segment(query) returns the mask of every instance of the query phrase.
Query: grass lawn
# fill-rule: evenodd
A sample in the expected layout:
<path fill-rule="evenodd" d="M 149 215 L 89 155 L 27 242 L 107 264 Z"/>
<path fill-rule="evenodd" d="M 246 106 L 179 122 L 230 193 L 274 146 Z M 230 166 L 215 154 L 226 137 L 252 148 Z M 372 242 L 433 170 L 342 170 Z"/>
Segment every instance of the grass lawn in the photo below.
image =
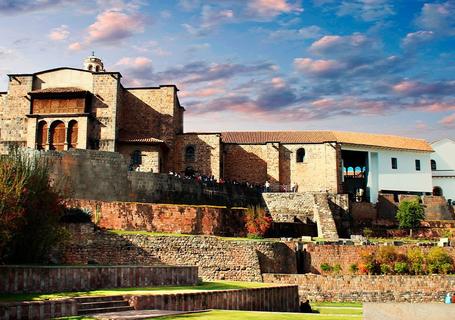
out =
<path fill-rule="evenodd" d="M 194 286 L 163 286 L 140 288 L 120 288 L 101 290 L 74 292 L 66 292 L 46 294 L 37 293 L 35 294 L 0 294 L 0 302 L 25 301 L 50 300 L 57 299 L 70 298 L 84 296 L 107 296 L 112 295 L 137 294 L 146 295 L 144 294 L 165 293 L 174 293 L 193 292 L 211 290 L 226 290 L 233 289 L 254 288 L 271 286 L 270 284 L 255 282 L 215 281 L 217 282 L 203 282 L 202 284 Z"/>

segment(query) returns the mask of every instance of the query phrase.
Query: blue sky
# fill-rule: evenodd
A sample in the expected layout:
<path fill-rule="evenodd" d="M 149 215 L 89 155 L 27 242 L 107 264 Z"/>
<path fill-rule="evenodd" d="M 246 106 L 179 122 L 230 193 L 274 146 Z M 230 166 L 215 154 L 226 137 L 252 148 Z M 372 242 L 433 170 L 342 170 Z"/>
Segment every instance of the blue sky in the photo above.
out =
<path fill-rule="evenodd" d="M 186 110 L 185 131 L 268 130 L 346 130 L 405 135 L 433 140 L 455 136 L 455 0 L 437 1 L 403 0 L 355 0 L 347 1 L 325 0 L 178 0 L 174 1 L 108 0 L 91 1 L 59 0 L 0 0 L 0 76 L 0 90 L 7 90 L 7 73 L 28 73 L 61 66 L 82 67 L 82 61 L 92 50 L 103 59 L 107 70 L 122 72 L 124 86 L 143 86 L 175 83 L 180 88 L 179 97 Z"/>

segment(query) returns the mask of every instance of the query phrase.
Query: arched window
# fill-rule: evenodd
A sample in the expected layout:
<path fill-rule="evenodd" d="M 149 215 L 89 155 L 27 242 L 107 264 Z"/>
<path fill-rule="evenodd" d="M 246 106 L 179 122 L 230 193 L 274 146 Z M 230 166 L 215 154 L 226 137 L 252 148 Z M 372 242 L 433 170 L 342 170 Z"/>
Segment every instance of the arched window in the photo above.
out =
<path fill-rule="evenodd" d="M 88 66 L 88 70 L 91 71 L 93 70 L 93 66 L 91 64 Z"/>
<path fill-rule="evenodd" d="M 296 153 L 296 162 L 301 163 L 305 162 L 304 161 L 305 155 L 305 149 L 303 148 L 299 148 Z"/>
<path fill-rule="evenodd" d="M 191 145 L 189 146 L 187 146 L 185 150 L 185 161 L 188 162 L 194 162 L 195 160 L 195 146 Z"/>
<path fill-rule="evenodd" d="M 140 150 L 136 150 L 132 153 L 131 158 L 131 164 L 134 165 L 141 165 L 142 163 L 141 151 Z"/>
<path fill-rule="evenodd" d="M 431 162 L 431 169 L 432 171 L 436 171 L 437 170 L 437 166 L 436 161 L 432 159 Z"/>
<path fill-rule="evenodd" d="M 42 121 L 38 123 L 37 136 L 36 143 L 37 141 L 37 149 L 40 150 L 44 150 L 46 145 L 48 142 L 48 126 L 46 121 Z"/>
<path fill-rule="evenodd" d="M 436 185 L 433 189 L 433 196 L 443 196 L 443 191 L 441 187 L 437 186 Z"/>
<path fill-rule="evenodd" d="M 98 65 L 97 65 L 95 69 L 97 73 L 98 71 L 99 73 L 100 67 Z"/>
<path fill-rule="evenodd" d="M 50 150 L 64 151 L 65 141 L 65 124 L 61 121 L 54 121 L 51 126 L 50 129 Z"/>
<path fill-rule="evenodd" d="M 68 137 L 67 141 L 68 143 L 68 149 L 77 148 L 78 136 L 78 125 L 77 121 L 73 120 L 69 122 L 68 129 Z"/>

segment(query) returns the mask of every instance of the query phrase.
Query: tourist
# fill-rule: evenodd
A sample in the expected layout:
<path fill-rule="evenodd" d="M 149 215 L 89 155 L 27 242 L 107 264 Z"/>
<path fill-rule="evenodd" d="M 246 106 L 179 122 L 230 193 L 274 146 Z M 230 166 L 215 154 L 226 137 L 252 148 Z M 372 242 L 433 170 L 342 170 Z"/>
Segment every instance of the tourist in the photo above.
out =
<path fill-rule="evenodd" d="M 267 192 L 270 192 L 270 184 L 268 180 L 266 180 L 265 185 L 264 184 L 265 190 L 263 191 Z"/>

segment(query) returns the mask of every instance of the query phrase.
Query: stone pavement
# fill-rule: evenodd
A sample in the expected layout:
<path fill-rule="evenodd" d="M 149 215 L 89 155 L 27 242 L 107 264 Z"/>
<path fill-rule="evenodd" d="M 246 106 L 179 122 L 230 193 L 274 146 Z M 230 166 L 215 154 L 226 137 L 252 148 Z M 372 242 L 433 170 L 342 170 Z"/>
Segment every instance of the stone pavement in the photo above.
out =
<path fill-rule="evenodd" d="M 164 316 L 174 315 L 178 315 L 192 313 L 202 312 L 206 312 L 205 310 L 193 311 L 177 311 L 155 310 L 133 310 L 131 311 L 126 311 L 87 315 L 88 316 L 101 320 L 136 320 L 152 318 Z"/>
<path fill-rule="evenodd" d="M 431 303 L 363 303 L 363 319 L 366 320 L 442 320 L 455 320 L 455 304 Z"/>

